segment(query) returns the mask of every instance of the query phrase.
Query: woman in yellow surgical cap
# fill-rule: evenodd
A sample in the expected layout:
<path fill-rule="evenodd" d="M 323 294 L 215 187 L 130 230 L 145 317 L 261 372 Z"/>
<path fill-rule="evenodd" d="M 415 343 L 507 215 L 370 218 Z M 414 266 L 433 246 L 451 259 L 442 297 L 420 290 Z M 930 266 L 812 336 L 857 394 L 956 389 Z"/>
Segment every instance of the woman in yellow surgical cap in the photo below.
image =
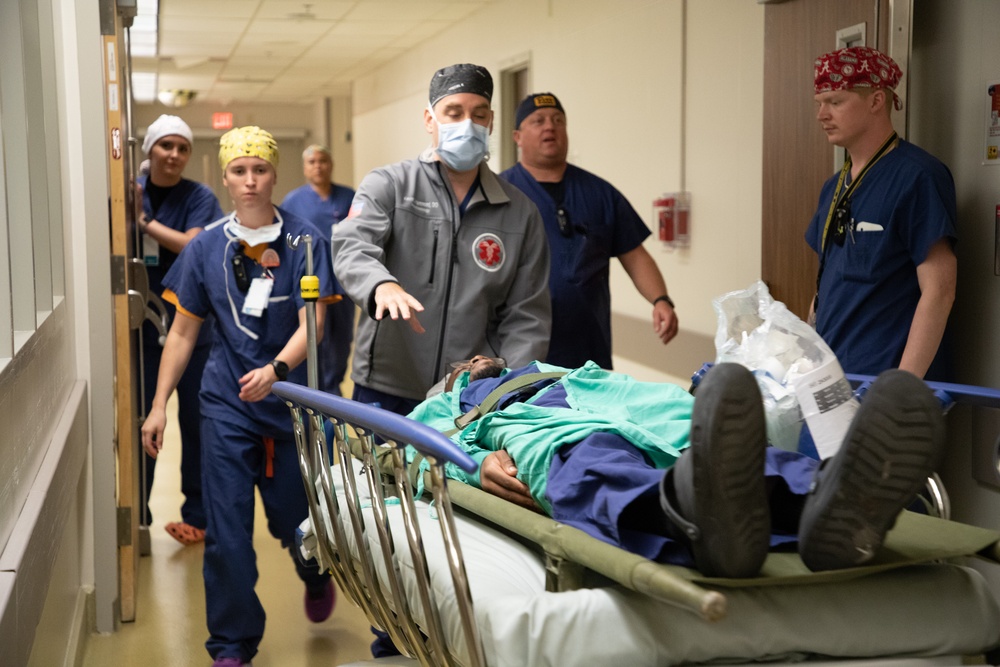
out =
<path fill-rule="evenodd" d="M 194 238 L 164 279 L 164 298 L 177 306 L 177 315 L 166 340 L 153 405 L 142 429 L 144 449 L 154 458 L 162 446 L 166 401 L 184 370 L 205 317 L 214 314 L 217 330 L 201 386 L 203 496 L 207 519 L 204 572 L 209 640 L 205 643 L 216 667 L 244 665 L 252 660 L 263 635 L 265 612 L 254 590 L 257 576 L 253 537 L 255 486 L 259 489 L 271 532 L 292 554 L 292 559 L 305 587 L 305 613 L 314 623 L 327 619 L 334 605 L 334 590 L 328 574 L 321 574 L 314 564 L 305 567 L 294 556 L 295 529 L 308 514 L 288 410 L 270 391 L 273 382 L 286 379 L 306 385 L 306 316 L 298 281 L 305 272 L 305 251 L 291 251 L 285 241 L 286 235 L 325 238 L 312 224 L 276 207 L 271 200 L 278 162 L 278 147 L 271 134 L 257 127 L 242 127 L 229 132 L 220 139 L 220 167 L 236 211 Z M 316 308 L 317 329 L 322 332 L 326 305 L 339 299 L 340 289 L 333 277 L 328 243 L 313 244 L 314 272 L 320 279 L 320 300 Z"/>

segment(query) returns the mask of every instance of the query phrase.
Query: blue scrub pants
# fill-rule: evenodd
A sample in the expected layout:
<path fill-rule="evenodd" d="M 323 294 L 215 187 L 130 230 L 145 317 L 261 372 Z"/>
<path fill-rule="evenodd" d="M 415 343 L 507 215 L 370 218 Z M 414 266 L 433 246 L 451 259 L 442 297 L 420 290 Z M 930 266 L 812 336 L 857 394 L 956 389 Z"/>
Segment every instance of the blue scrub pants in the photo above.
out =
<path fill-rule="evenodd" d="M 638 449 L 616 434 L 597 432 L 575 444 L 562 447 L 553 458 L 548 475 L 547 498 L 551 504 L 553 518 L 579 529 L 596 538 L 655 561 L 695 567 L 687 545 L 670 538 L 676 533 L 663 514 L 659 502 L 659 484 L 664 474 L 663 470 L 653 468 Z M 766 451 L 765 472 L 772 517 L 771 547 L 797 542 L 797 524 L 804 497 L 808 492 L 818 461 L 794 452 L 768 447 Z"/>
<path fill-rule="evenodd" d="M 318 347 L 319 367 L 319 389 L 338 396 L 342 396 L 340 387 L 345 377 L 354 333 L 356 309 L 352 301 L 345 297 L 342 301 L 327 306 L 324 324 L 324 336 Z"/>
<path fill-rule="evenodd" d="M 254 657 L 264 632 L 265 612 L 254 590 L 258 577 L 253 540 L 255 499 L 254 488 L 258 488 L 262 499 L 270 533 L 292 552 L 295 547 L 295 529 L 309 514 L 293 438 L 274 439 L 273 476 L 267 477 L 267 457 L 263 438 L 248 428 L 208 417 L 202 417 L 202 466 L 205 509 L 208 521 L 203 565 L 209 638 L 205 645 L 212 658 L 233 657 L 248 662 Z M 293 556 L 292 561 L 307 590 L 321 590 L 329 580 L 329 574 L 320 574 L 313 560 L 308 567 Z"/>
<path fill-rule="evenodd" d="M 195 346 L 186 369 L 177 386 L 178 418 L 181 440 L 181 491 L 185 498 L 181 508 L 181 517 L 184 522 L 202 530 L 206 525 L 202 496 L 201 471 L 201 442 L 199 393 L 203 371 L 212 345 L 207 343 Z M 158 372 L 163 349 L 157 341 L 158 334 L 151 324 L 145 321 L 143 336 L 143 364 L 144 414 L 148 414 L 155 394 Z M 140 441 L 139 450 L 145 473 L 145 496 L 140 509 L 143 513 L 144 525 L 152 525 L 152 518 L 148 504 L 154 480 L 156 460 L 145 454 Z"/>

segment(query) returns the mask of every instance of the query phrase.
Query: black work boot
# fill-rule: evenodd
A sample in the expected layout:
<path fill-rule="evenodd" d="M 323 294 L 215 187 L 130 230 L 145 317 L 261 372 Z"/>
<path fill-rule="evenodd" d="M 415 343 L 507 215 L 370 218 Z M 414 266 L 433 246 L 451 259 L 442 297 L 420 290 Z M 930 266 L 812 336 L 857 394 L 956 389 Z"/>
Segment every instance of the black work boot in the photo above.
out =
<path fill-rule="evenodd" d="M 872 559 L 901 510 L 909 504 L 941 461 L 944 449 L 945 425 L 939 401 L 923 381 L 908 372 L 893 369 L 882 373 L 867 392 L 853 420 L 840 450 L 820 466 L 806 500 L 799 526 L 799 553 L 805 564 L 813 571 L 838 569 L 861 565 Z"/>
<path fill-rule="evenodd" d="M 755 378 L 746 368 L 738 364 L 724 363 L 713 367 L 698 387 L 692 415 L 690 446 L 666 473 L 660 487 L 660 504 L 668 519 L 682 531 L 693 553 L 697 569 L 707 576 L 742 578 L 756 576 L 766 557 L 769 544 L 770 518 L 764 476 L 766 429 L 762 399 Z"/>

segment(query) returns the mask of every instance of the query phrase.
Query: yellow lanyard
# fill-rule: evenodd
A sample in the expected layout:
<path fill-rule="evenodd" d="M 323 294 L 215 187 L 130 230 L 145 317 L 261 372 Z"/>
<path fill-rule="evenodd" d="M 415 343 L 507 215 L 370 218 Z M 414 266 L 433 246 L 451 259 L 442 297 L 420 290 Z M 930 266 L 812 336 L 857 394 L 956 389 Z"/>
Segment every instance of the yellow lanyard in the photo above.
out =
<path fill-rule="evenodd" d="M 841 170 L 824 226 L 821 241 L 821 255 L 825 250 L 829 234 L 829 228 L 835 211 L 843 202 L 851 197 L 870 168 L 884 156 L 897 139 L 897 133 L 893 132 L 880 147 L 872 158 L 865 165 L 858 175 L 841 194 L 841 190 L 852 165 L 849 154 Z"/>

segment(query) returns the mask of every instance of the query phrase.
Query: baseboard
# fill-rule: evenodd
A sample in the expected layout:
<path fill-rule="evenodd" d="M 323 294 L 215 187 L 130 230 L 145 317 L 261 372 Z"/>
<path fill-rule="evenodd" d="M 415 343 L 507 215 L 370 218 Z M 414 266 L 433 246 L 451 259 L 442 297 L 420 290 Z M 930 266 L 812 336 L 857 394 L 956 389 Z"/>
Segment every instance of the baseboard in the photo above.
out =
<path fill-rule="evenodd" d="M 94 588 L 86 585 L 79 590 L 76 601 L 69 635 L 67 639 L 64 667 L 82 667 L 88 638 L 96 627 L 96 598 Z"/>
<path fill-rule="evenodd" d="M 707 335 L 682 329 L 669 344 L 663 345 L 653 332 L 650 320 L 614 313 L 612 313 L 612 324 L 613 348 L 615 355 L 659 372 L 687 380 L 703 363 L 715 361 L 714 335 Z"/>

